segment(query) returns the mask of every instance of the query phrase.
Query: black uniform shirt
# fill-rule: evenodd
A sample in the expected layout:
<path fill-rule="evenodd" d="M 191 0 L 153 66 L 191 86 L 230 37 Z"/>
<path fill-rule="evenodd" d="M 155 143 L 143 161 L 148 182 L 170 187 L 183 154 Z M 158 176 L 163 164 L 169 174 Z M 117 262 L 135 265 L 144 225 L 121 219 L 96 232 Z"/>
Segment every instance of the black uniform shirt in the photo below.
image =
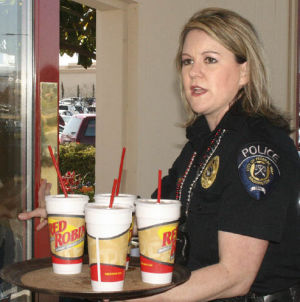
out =
<path fill-rule="evenodd" d="M 182 221 L 188 204 L 187 226 L 190 244 L 188 263 L 188 267 L 192 270 L 217 263 L 219 259 L 218 252 L 218 230 L 222 231 L 245 235 L 270 241 L 269 246 L 260 269 L 251 289 L 256 294 L 268 294 L 291 286 L 300 280 L 300 212 L 298 203 L 300 180 L 300 160 L 294 144 L 285 131 L 273 126 L 265 119 L 261 117 L 250 117 L 243 114 L 239 105 L 235 105 L 224 117 L 214 132 L 210 132 L 205 117 L 199 117 L 192 126 L 187 129 L 188 142 L 162 182 L 162 198 L 179 198 L 182 203 Z"/>

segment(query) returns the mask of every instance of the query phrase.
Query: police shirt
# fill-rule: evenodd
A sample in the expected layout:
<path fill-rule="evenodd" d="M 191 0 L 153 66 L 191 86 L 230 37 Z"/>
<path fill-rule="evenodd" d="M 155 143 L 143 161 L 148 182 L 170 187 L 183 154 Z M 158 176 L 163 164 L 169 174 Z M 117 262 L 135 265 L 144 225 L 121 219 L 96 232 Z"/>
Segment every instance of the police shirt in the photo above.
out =
<path fill-rule="evenodd" d="M 243 113 L 240 105 L 236 104 L 224 117 L 217 127 L 215 131 L 211 132 L 204 117 L 200 117 L 187 130 L 187 143 L 162 182 L 162 198 L 176 198 L 182 201 L 182 222 L 187 214 L 187 227 L 190 245 L 188 259 L 188 266 L 192 271 L 218 262 L 218 231 L 224 231 L 253 237 L 269 241 L 269 245 L 260 269 L 251 289 L 255 293 L 265 295 L 289 287 L 300 280 L 300 212 L 298 203 L 300 180 L 300 163 L 299 156 L 293 142 L 285 131 L 271 125 L 264 117 L 250 117 Z"/>

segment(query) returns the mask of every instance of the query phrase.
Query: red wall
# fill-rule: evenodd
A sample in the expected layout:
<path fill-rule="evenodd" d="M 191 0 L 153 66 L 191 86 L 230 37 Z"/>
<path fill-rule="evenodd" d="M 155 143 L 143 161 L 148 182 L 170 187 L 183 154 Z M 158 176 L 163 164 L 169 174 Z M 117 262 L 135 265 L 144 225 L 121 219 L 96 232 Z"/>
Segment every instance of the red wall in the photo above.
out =
<path fill-rule="evenodd" d="M 40 82 L 56 82 L 59 87 L 59 0 L 34 0 L 34 51 L 36 84 L 35 109 L 36 114 L 35 119 L 35 165 L 34 169 L 35 173 L 35 179 L 34 188 L 35 196 L 34 207 L 38 207 L 38 192 L 41 172 L 40 165 L 41 144 L 40 140 L 41 134 L 41 123 L 40 100 Z M 34 230 L 34 257 L 45 257 L 50 255 L 50 249 L 48 233 L 48 229 L 46 228 L 38 232 Z M 39 220 L 37 218 L 34 228 L 38 224 Z"/>

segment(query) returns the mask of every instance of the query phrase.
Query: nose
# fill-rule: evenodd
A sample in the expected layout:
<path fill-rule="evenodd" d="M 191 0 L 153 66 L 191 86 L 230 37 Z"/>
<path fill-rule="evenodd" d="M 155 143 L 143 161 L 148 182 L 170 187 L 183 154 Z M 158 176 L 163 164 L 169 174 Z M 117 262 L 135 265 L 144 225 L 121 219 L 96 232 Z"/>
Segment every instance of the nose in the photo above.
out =
<path fill-rule="evenodd" d="M 191 78 L 198 77 L 202 77 L 203 75 L 203 68 L 201 64 L 196 62 L 194 62 L 191 66 L 190 71 L 189 73 Z"/>

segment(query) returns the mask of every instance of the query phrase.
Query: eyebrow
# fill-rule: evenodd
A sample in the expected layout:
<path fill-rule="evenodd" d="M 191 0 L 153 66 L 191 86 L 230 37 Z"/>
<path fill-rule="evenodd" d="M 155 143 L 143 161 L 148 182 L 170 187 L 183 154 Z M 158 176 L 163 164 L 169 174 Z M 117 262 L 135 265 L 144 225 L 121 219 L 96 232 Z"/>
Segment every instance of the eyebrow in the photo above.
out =
<path fill-rule="evenodd" d="M 203 52 L 202 51 L 201 55 L 210 54 L 211 53 L 219 55 L 221 55 L 219 52 L 211 50 L 208 50 Z M 186 53 L 182 53 L 182 56 L 186 55 L 187 56 L 192 56 L 190 54 Z"/>

